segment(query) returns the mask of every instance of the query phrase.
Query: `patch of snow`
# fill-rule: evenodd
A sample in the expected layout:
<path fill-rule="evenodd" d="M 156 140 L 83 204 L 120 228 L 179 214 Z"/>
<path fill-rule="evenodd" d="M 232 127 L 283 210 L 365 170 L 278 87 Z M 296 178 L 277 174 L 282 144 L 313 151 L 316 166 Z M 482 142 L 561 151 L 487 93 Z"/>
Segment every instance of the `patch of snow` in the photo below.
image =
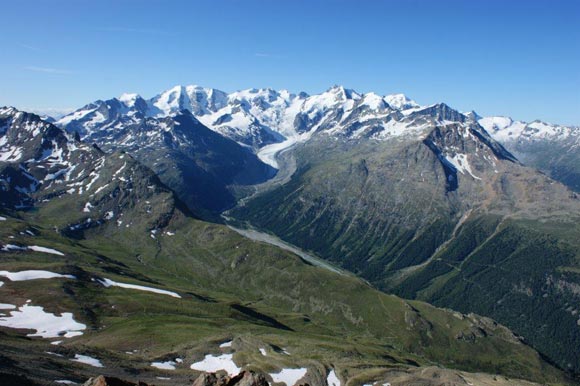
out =
<path fill-rule="evenodd" d="M 87 115 L 96 110 L 97 109 L 94 109 L 90 110 L 79 110 L 69 114 L 60 119 L 57 123 L 59 126 L 63 126 L 68 124 L 73 121 L 82 119 L 83 118 Z"/>
<path fill-rule="evenodd" d="M 25 271 L 14 272 L 4 271 L 0 271 L 0 276 L 6 277 L 12 281 L 23 281 L 39 279 L 63 278 L 76 279 L 76 277 L 72 275 L 65 275 L 43 270 L 27 270 Z"/>
<path fill-rule="evenodd" d="M 98 281 L 106 287 L 114 286 L 129 289 L 133 289 L 143 291 L 150 292 L 167 295 L 177 298 L 181 298 L 181 296 L 174 292 L 155 288 L 137 285 L 125 283 L 116 282 L 112 280 L 106 278 Z"/>
<path fill-rule="evenodd" d="M 3 251 L 9 252 L 10 251 L 23 251 L 27 250 L 27 248 L 12 244 L 6 244 L 0 249 Z"/>
<path fill-rule="evenodd" d="M 32 245 L 34 246 L 28 246 L 28 249 L 34 251 L 44 253 L 57 255 L 62 256 L 65 254 L 57 250 L 51 248 L 41 247 L 43 246 L 38 246 Z"/>
<path fill-rule="evenodd" d="M 458 171 L 462 174 L 466 172 L 475 179 L 480 180 L 482 179 L 474 175 L 472 171 L 466 154 L 458 153 L 451 156 L 446 156 L 445 159 Z"/>
<path fill-rule="evenodd" d="M 12 148 L 4 149 L 0 149 L 0 161 L 4 161 L 13 162 L 17 161 L 21 158 L 22 154 L 22 149 L 18 147 L 10 147 Z"/>
<path fill-rule="evenodd" d="M 10 251 L 23 251 L 30 250 L 43 253 L 53 254 L 63 256 L 65 255 L 63 253 L 53 249 L 39 246 L 20 246 L 12 244 L 5 244 L 0 250 L 9 252 Z"/>
<path fill-rule="evenodd" d="M 307 368 L 299 368 L 297 369 L 283 369 L 278 373 L 270 373 L 270 377 L 271 376 L 274 382 L 279 383 L 279 382 L 284 383 L 288 386 L 294 386 L 298 381 L 300 379 L 305 376 L 307 372 Z"/>
<path fill-rule="evenodd" d="M 84 213 L 88 213 L 92 210 L 90 209 L 94 206 L 89 202 L 87 202 L 84 207 L 83 210 Z"/>
<path fill-rule="evenodd" d="M 233 354 L 223 354 L 219 356 L 208 354 L 202 361 L 194 363 L 190 366 L 191 369 L 200 371 L 211 372 L 216 372 L 220 370 L 224 370 L 230 375 L 234 375 L 239 373 L 241 369 L 234 363 L 233 358 Z"/>
<path fill-rule="evenodd" d="M 108 183 L 104 185 L 99 187 L 93 194 L 94 195 L 98 194 L 99 192 L 103 190 L 109 186 L 109 184 Z"/>
<path fill-rule="evenodd" d="M 409 98 L 403 94 L 392 94 L 384 97 L 384 99 L 390 106 L 399 110 L 403 110 L 420 107 L 417 103 Z"/>
<path fill-rule="evenodd" d="M 86 355 L 76 354 L 75 353 L 75 358 L 70 360 L 72 361 L 89 365 L 95 367 L 103 368 L 104 367 L 102 363 L 97 359 Z"/>
<path fill-rule="evenodd" d="M 232 347 L 232 345 L 233 341 L 227 341 L 229 342 L 225 342 L 219 345 L 220 348 L 225 348 Z"/>
<path fill-rule="evenodd" d="M 15 309 L 16 307 L 15 305 L 3 303 L 0 303 L 0 310 L 9 309 Z"/>
<path fill-rule="evenodd" d="M 51 345 L 58 345 L 63 342 L 61 341 L 63 340 L 59 340 L 51 342 Z"/>
<path fill-rule="evenodd" d="M 152 362 L 150 366 L 158 369 L 167 370 L 174 370 L 176 369 L 175 364 L 176 366 L 176 362 L 174 361 L 167 361 L 165 362 Z"/>
<path fill-rule="evenodd" d="M 78 384 L 78 383 L 68 380 L 56 380 L 53 382 L 57 383 L 62 384 Z"/>
<path fill-rule="evenodd" d="M 264 356 L 267 356 L 267 351 L 263 348 L 259 348 L 260 353 Z"/>
<path fill-rule="evenodd" d="M 341 386 L 341 383 L 335 372 L 334 368 L 333 370 L 330 371 L 327 377 L 327 385 L 330 386 Z"/>
<path fill-rule="evenodd" d="M 1 216 L 0 217 L 0 221 L 6 221 L 7 219 L 5 217 Z"/>
<path fill-rule="evenodd" d="M 383 98 L 376 94 L 372 93 L 364 94 L 361 104 L 366 106 L 370 109 L 375 111 L 380 109 L 384 107 L 385 103 L 384 98 Z"/>
<path fill-rule="evenodd" d="M 62 337 L 68 338 L 80 335 L 82 335 L 82 330 L 86 330 L 86 325 L 75 321 L 72 313 L 66 312 L 58 316 L 54 314 L 45 312 L 41 306 L 33 306 L 25 304 L 15 311 L 11 311 L 9 316 L 0 318 L 0 326 L 21 329 L 31 329 L 36 330 L 36 333 L 26 335 L 33 337 L 53 338 Z"/>

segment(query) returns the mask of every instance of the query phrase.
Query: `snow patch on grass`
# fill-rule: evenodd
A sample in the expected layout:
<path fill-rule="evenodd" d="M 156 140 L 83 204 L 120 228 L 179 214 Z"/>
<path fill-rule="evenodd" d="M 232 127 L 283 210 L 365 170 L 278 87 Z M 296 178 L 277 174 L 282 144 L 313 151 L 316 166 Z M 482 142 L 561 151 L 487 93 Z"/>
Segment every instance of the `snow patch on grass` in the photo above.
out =
<path fill-rule="evenodd" d="M 327 385 L 330 386 L 341 386 L 341 383 L 334 370 L 334 369 L 330 371 L 327 377 Z"/>
<path fill-rule="evenodd" d="M 61 256 L 65 255 L 61 252 L 54 249 L 34 245 L 32 246 L 20 246 L 12 244 L 6 244 L 0 249 L 7 252 L 14 251 L 22 251 L 31 250 L 37 252 L 52 254 Z"/>
<path fill-rule="evenodd" d="M 307 368 L 299 368 L 297 369 L 283 369 L 278 373 L 270 373 L 270 377 L 271 376 L 274 382 L 279 383 L 277 382 L 284 383 L 288 386 L 294 386 L 298 381 L 300 379 L 305 376 L 307 372 Z"/>
<path fill-rule="evenodd" d="M 190 366 L 191 369 L 200 371 L 211 372 L 216 372 L 220 370 L 224 370 L 230 375 L 234 375 L 240 372 L 241 368 L 237 367 L 233 360 L 233 354 L 223 354 L 219 356 L 215 356 L 210 354 L 205 356 L 203 360 L 195 363 Z"/>
<path fill-rule="evenodd" d="M 32 337 L 55 338 L 60 337 L 69 338 L 83 334 L 82 331 L 86 329 L 86 325 L 75 321 L 72 313 L 66 312 L 58 316 L 54 314 L 45 312 L 41 306 L 32 306 L 27 303 L 16 310 L 10 312 L 11 316 L 0 317 L 0 326 L 21 329 L 29 329 L 36 330 L 36 333 L 26 335 Z"/>
<path fill-rule="evenodd" d="M 75 358 L 70 360 L 72 361 L 89 365 L 95 367 L 103 368 L 104 367 L 102 363 L 98 359 L 90 357 L 90 356 L 78 354 L 75 354 Z"/>
<path fill-rule="evenodd" d="M 175 370 L 176 368 L 176 362 L 174 361 L 167 361 L 165 362 L 152 362 L 150 366 L 158 369 L 167 370 Z"/>
<path fill-rule="evenodd" d="M 109 287 L 114 286 L 129 289 L 133 289 L 143 291 L 150 292 L 167 295 L 177 298 L 181 298 L 181 296 L 174 292 L 155 288 L 137 285 L 125 283 L 116 282 L 112 280 L 106 278 L 98 281 L 104 286 Z"/>
<path fill-rule="evenodd" d="M 28 270 L 24 271 L 14 272 L 4 271 L 0 271 L 0 276 L 6 277 L 12 281 L 23 281 L 39 279 L 63 278 L 76 279 L 76 277 L 72 275 L 64 275 L 48 271 L 40 270 Z"/>

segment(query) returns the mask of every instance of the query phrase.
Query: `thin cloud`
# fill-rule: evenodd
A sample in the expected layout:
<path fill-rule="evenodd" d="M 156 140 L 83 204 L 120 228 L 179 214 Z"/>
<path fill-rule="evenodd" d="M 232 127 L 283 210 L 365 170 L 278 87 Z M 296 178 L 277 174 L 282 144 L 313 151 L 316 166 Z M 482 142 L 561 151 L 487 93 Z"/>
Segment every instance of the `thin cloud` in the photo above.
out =
<path fill-rule="evenodd" d="M 61 69 L 44 67 L 32 66 L 27 66 L 23 69 L 30 71 L 43 73 L 52 74 L 65 75 L 72 74 L 72 71 Z"/>
<path fill-rule="evenodd" d="M 44 115 L 49 116 L 55 119 L 58 119 L 63 116 L 69 113 L 74 111 L 75 109 L 70 107 L 66 108 L 50 107 L 43 108 L 33 107 L 23 108 L 22 110 L 34 113 L 38 115 Z"/>

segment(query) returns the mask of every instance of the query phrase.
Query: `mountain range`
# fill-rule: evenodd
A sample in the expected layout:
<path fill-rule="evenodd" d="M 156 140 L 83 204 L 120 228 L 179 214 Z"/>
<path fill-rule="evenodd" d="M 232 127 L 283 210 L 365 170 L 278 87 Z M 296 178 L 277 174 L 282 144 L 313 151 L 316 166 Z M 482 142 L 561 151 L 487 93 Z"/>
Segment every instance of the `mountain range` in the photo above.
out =
<path fill-rule="evenodd" d="M 286 90 L 277 91 L 272 89 L 249 89 L 228 94 L 219 90 L 192 85 L 188 86 L 177 86 L 147 100 L 136 94 L 126 94 L 108 101 L 95 101 L 59 119 L 56 124 L 91 140 L 95 134 L 94 129 L 111 128 L 124 124 L 123 120 L 141 120 L 145 117 L 152 118 L 164 118 L 173 116 L 187 110 L 208 128 L 254 150 L 263 161 L 276 168 L 273 152 L 307 140 L 315 133 L 325 133 L 331 136 L 353 139 L 362 138 L 381 140 L 422 135 L 425 115 L 438 114 L 439 119 L 452 121 L 475 120 L 494 138 L 526 164 L 539 169 L 578 192 L 579 181 L 577 156 L 580 137 L 580 127 L 555 125 L 539 121 L 527 123 L 504 117 L 482 117 L 473 111 L 463 114 L 441 103 L 424 107 L 402 94 L 380 96 L 374 93 L 361 94 L 341 86 L 335 86 L 323 93 L 311 96 L 305 93 L 293 94 Z"/>
<path fill-rule="evenodd" d="M 472 112 L 464 114 L 443 103 L 423 107 L 403 95 L 361 94 L 337 85 L 316 96 L 261 88 L 229 93 L 196 86 L 178 86 L 147 100 L 133 94 L 91 103 L 51 123 L 13 108 L 0 109 L 0 186 L 2 230 L 0 240 L 6 278 L 20 277 L 14 273 L 42 269 L 68 278 L 35 281 L 35 288 L 11 279 L 0 286 L 0 300 L 10 303 L 0 325 L 36 304 L 55 314 L 69 312 L 88 329 L 56 346 L 2 329 L 5 374 L 34 382 L 65 376 L 77 380 L 97 373 L 86 365 L 65 370 L 74 354 L 101 358 L 110 374 L 125 377 L 140 373 L 147 380 L 170 384 L 186 378 L 195 365 L 210 356 L 235 366 L 259 369 L 275 382 L 277 371 L 305 369 L 301 379 L 315 385 L 330 385 L 331 374 L 341 382 L 386 382 L 402 372 L 417 382 L 430 365 L 445 366 L 438 376 L 485 384 L 494 376 L 472 374 L 481 372 L 511 377 L 555 384 L 572 383 L 580 371 L 578 315 L 580 207 L 577 194 L 579 129 L 536 122 L 522 123 L 499 117 L 483 118 Z M 325 260 L 310 259 L 242 236 L 248 229 L 257 229 L 279 237 Z M 170 380 L 156 378 L 163 367 L 173 367 Z"/>

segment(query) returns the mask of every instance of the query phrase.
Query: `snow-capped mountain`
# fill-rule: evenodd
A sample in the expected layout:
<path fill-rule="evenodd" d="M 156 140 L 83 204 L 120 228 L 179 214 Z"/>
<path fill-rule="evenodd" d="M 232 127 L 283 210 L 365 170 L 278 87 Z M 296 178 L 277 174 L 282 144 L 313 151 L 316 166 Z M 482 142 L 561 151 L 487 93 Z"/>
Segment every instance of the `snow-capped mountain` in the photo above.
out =
<path fill-rule="evenodd" d="M 400 135 L 411 125 L 411 120 L 405 119 L 406 114 L 422 107 L 402 94 L 382 96 L 373 93 L 361 94 L 340 86 L 335 86 L 320 94 L 310 96 L 305 93 L 293 94 L 285 90 L 278 91 L 271 89 L 250 89 L 227 94 L 219 90 L 191 85 L 174 87 L 148 100 L 142 98 L 136 94 L 125 94 L 107 101 L 96 101 L 60 119 L 56 124 L 70 131 L 77 131 L 84 137 L 95 129 L 110 125 L 114 120 L 121 124 L 146 117 L 161 118 L 177 114 L 184 110 L 188 110 L 207 127 L 227 137 L 256 150 L 270 144 L 279 143 L 306 133 L 323 132 L 351 137 L 366 135 L 382 138 Z"/>
<path fill-rule="evenodd" d="M 508 117 L 479 117 L 478 122 L 498 141 L 517 156 L 521 161 L 542 171 L 576 191 L 580 193 L 580 126 L 566 126 L 551 124 L 540 121 L 535 121 L 528 123 L 520 121 L 515 121 Z"/>
<path fill-rule="evenodd" d="M 566 126 L 548 123 L 537 120 L 529 123 L 521 121 L 515 121 L 509 117 L 495 116 L 493 117 L 486 117 L 478 119 L 479 124 L 483 126 L 496 140 L 504 142 L 528 140 L 538 140 L 565 141 L 571 139 L 576 141 L 578 146 L 580 146 L 580 127 L 574 126 Z"/>
<path fill-rule="evenodd" d="M 2 157 L 0 164 L 0 208 L 7 211 L 19 210 L 42 209 L 45 214 L 51 214 L 57 231 L 68 236 L 83 237 L 84 232 L 96 228 L 109 227 L 113 229 L 133 227 L 146 231 L 162 227 L 172 218 L 175 204 L 173 193 L 161 183 L 156 175 L 127 154 L 120 152 L 106 153 L 94 146 L 88 145 L 36 115 L 9 108 L 0 108 L 0 153 Z"/>
<path fill-rule="evenodd" d="M 105 151 L 121 150 L 126 151 L 157 173 L 162 181 L 176 192 L 181 200 L 194 212 L 217 211 L 234 204 L 234 197 L 228 186 L 260 183 L 273 176 L 276 172 L 273 168 L 261 162 L 251 150 L 207 128 L 193 116 L 190 109 L 201 111 L 213 106 L 211 95 L 220 95 L 216 92 L 186 87 L 171 90 L 147 102 L 135 94 L 125 94 L 119 98 L 94 102 L 57 122 L 68 131 L 79 133 L 85 141 L 96 144 Z M 195 92 L 205 92 L 209 97 L 195 99 Z M 205 104 L 191 105 L 195 100 L 203 100 Z M 183 108 L 186 100 L 188 108 Z M 160 110 L 158 106 L 163 106 L 165 110 Z"/>
<path fill-rule="evenodd" d="M 309 95 L 305 93 L 293 94 L 286 90 L 260 89 L 248 89 L 228 94 L 220 90 L 193 86 L 175 86 L 146 101 L 137 94 L 125 94 L 107 101 L 96 101 L 60 119 L 56 124 L 72 132 L 77 132 L 83 137 L 103 145 L 104 133 L 117 143 L 130 144 L 119 140 L 119 135 L 129 126 L 135 126 L 148 119 L 162 120 L 188 110 L 206 127 L 253 150 L 262 161 L 275 168 L 279 167 L 275 157 L 281 151 L 313 137 L 324 135 L 347 140 L 408 141 L 425 138 L 434 126 L 457 122 L 465 128 L 474 124 L 482 132 L 486 131 L 525 163 L 538 168 L 575 189 L 580 189 L 580 174 L 577 149 L 580 142 L 580 128 L 551 125 L 537 121 L 526 123 L 502 117 L 481 117 L 474 112 L 463 114 L 442 103 L 425 106 L 420 105 L 403 94 L 381 96 L 374 93 L 363 94 L 340 86 L 335 86 L 319 94 Z"/>
<path fill-rule="evenodd" d="M 98 175 L 104 156 L 100 151 L 79 142 L 55 126 L 42 120 L 39 116 L 19 111 L 13 108 L 0 108 L 0 159 L 3 163 L 0 172 L 0 193 L 2 197 L 0 205 L 10 208 L 28 208 L 33 206 L 33 194 L 40 190 L 50 191 L 53 196 L 76 193 L 80 194 L 91 188 Z M 84 163 L 96 164 L 93 170 L 88 170 L 80 165 Z"/>

